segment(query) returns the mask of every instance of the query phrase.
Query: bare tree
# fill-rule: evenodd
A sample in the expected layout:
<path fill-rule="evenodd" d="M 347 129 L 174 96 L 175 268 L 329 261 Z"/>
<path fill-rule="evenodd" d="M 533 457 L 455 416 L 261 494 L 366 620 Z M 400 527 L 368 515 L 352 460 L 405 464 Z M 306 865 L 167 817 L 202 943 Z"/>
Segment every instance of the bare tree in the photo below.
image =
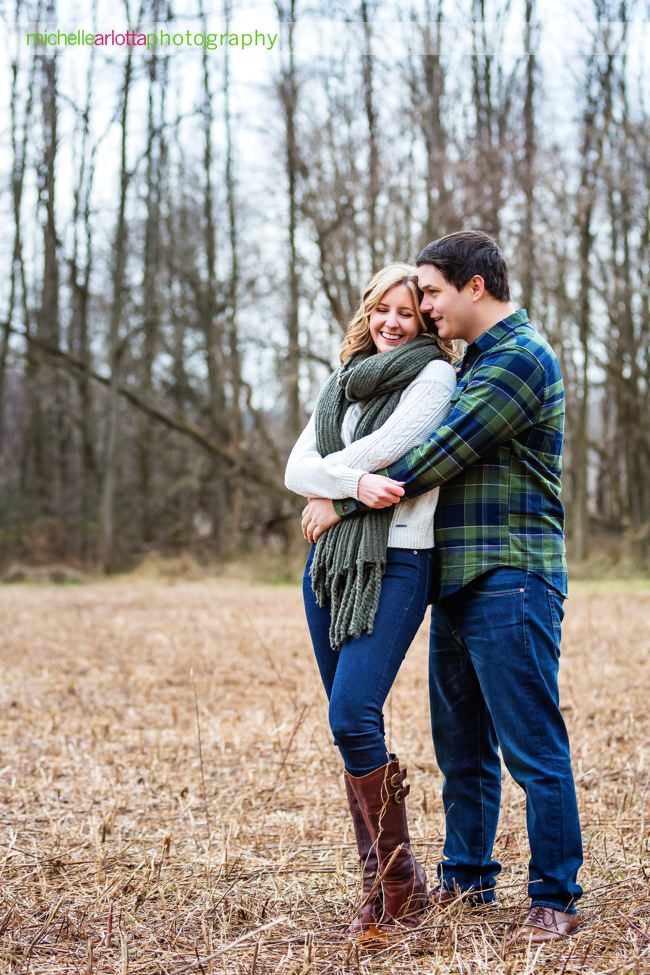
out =
<path fill-rule="evenodd" d="M 160 341 L 161 319 L 161 293 L 160 289 L 161 253 L 160 233 L 161 225 L 161 177 L 165 87 L 160 81 L 161 64 L 166 62 L 152 53 L 148 59 L 147 138 L 145 153 L 146 217 L 144 226 L 142 337 L 141 376 L 140 380 L 144 397 L 150 401 L 153 390 L 153 371 Z M 155 453 L 153 421 L 144 413 L 140 419 L 138 454 L 139 478 L 139 501 L 142 541 L 146 546 L 153 541 L 154 531 L 152 504 L 152 470 Z M 154 0 L 152 13 L 155 23 L 160 19 L 160 3 Z"/>
<path fill-rule="evenodd" d="M 537 181 L 536 166 L 537 137 L 535 120 L 537 112 L 536 98 L 538 66 L 534 49 L 536 45 L 536 28 L 534 22 L 536 11 L 535 0 L 526 0 L 525 15 L 525 89 L 523 114 L 524 128 L 524 138 L 523 157 L 520 168 L 520 180 L 524 196 L 524 209 L 519 246 L 521 269 L 522 303 L 533 318 L 535 313 L 534 298 L 535 281 L 537 277 L 536 268 L 535 228 L 534 223 L 536 209 L 535 190 Z"/>
<path fill-rule="evenodd" d="M 506 77 L 502 60 L 489 52 L 492 45 L 496 44 L 505 26 L 510 10 L 510 0 L 498 6 L 489 24 L 486 0 L 473 0 L 472 10 L 474 23 L 472 69 L 472 96 L 474 119 L 471 190 L 470 205 L 474 211 L 476 224 L 498 239 L 501 231 L 501 212 L 504 200 L 505 176 L 505 163 L 511 152 L 508 123 L 511 103 L 511 85 Z"/>
<path fill-rule="evenodd" d="M 94 238 L 91 221 L 91 205 L 96 156 L 99 146 L 98 142 L 91 146 L 91 117 L 94 89 L 95 51 L 91 48 L 86 79 L 86 97 L 84 107 L 78 114 L 78 174 L 73 196 L 72 227 L 73 238 L 71 255 L 69 259 L 69 278 L 71 297 L 71 312 L 69 334 L 70 347 L 87 369 L 77 377 L 77 393 L 79 405 L 80 451 L 77 474 L 79 503 L 82 527 L 78 548 L 84 562 L 94 557 L 87 528 L 92 522 L 95 516 L 99 483 L 93 398 L 89 373 L 92 368 L 90 346 L 90 284 L 93 264 Z"/>
<path fill-rule="evenodd" d="M 128 189 L 131 177 L 127 155 L 129 101 L 133 74 L 132 53 L 130 48 L 126 58 L 121 94 L 120 123 L 120 162 L 118 208 L 113 249 L 112 301 L 110 312 L 108 343 L 108 357 L 110 365 L 110 383 L 107 407 L 107 424 L 100 506 L 99 562 L 105 572 L 111 571 L 115 563 L 115 500 L 117 484 L 118 445 L 119 433 L 119 401 L 120 367 L 123 352 L 122 335 L 122 323 L 125 295 L 125 277 L 127 254 L 127 234 L 126 211 Z M 125 0 L 128 21 L 128 0 Z"/>
<path fill-rule="evenodd" d="M 22 311 L 25 327 L 28 332 L 31 328 L 23 249 L 22 206 L 27 157 L 28 135 L 32 122 L 33 96 L 37 62 L 34 57 L 31 61 L 21 129 L 19 119 L 19 62 L 17 52 L 11 64 L 10 124 L 12 155 L 11 189 L 12 193 L 13 241 L 6 326 L 3 331 L 0 348 L 0 451 L 4 443 L 5 378 L 10 344 L 10 332 L 16 309 L 18 288 L 22 299 Z M 20 20 L 22 7 L 21 0 L 16 0 L 16 22 Z"/>
<path fill-rule="evenodd" d="M 235 149 L 233 130 L 230 53 L 226 50 L 223 69 L 223 92 L 226 159 L 225 163 L 226 205 L 228 213 L 228 237 L 230 269 L 226 294 L 226 316 L 228 331 L 228 376 L 230 388 L 229 410 L 232 448 L 237 456 L 243 456 L 245 449 L 242 397 L 243 391 L 242 362 L 238 326 L 239 287 L 240 283 L 237 207 L 237 194 L 235 178 Z M 244 501 L 244 480 L 236 476 L 233 480 L 229 507 L 228 534 L 225 549 L 231 553 L 239 549 L 242 514 Z M 224 19 L 227 31 L 232 17 L 231 0 L 224 0 Z"/>
<path fill-rule="evenodd" d="M 56 167 L 58 114 L 57 63 L 54 57 L 43 55 L 38 57 L 38 82 L 40 86 L 40 105 L 42 116 L 43 151 L 38 170 L 38 182 L 42 216 L 43 263 L 42 282 L 36 318 L 36 331 L 39 338 L 58 344 L 60 324 L 58 239 L 56 221 Z M 25 447 L 25 486 L 36 502 L 38 514 L 47 518 L 54 518 L 60 509 L 61 496 L 62 434 L 61 425 L 63 417 L 60 385 L 55 375 L 48 371 L 37 353 L 31 360 L 29 391 L 29 423 Z M 47 17 L 55 18 L 55 8 L 51 2 L 47 9 Z"/>
<path fill-rule="evenodd" d="M 593 224 L 599 184 L 599 170 L 596 164 L 602 157 L 603 141 L 611 120 L 612 102 L 612 56 L 606 57 L 604 67 L 601 59 L 594 55 L 586 60 L 586 83 L 587 97 L 581 125 L 581 163 L 576 218 L 578 237 L 579 269 L 579 286 L 576 310 L 577 314 L 580 357 L 579 387 L 575 392 L 574 420 L 571 424 L 571 478 L 572 552 L 577 559 L 584 559 L 588 552 L 589 517 L 588 512 L 588 426 L 591 383 L 592 353 L 592 257 L 594 238 Z"/>
<path fill-rule="evenodd" d="M 421 51 L 415 50 L 406 66 L 410 97 L 409 116 L 415 129 L 421 134 L 425 157 L 425 183 L 426 221 L 422 229 L 421 242 L 436 238 L 457 228 L 459 218 L 455 207 L 450 175 L 451 166 L 448 157 L 450 139 L 444 116 L 446 89 L 446 70 L 441 56 L 444 0 L 435 0 L 434 5 L 428 0 L 425 7 L 425 22 L 419 28 Z"/>
<path fill-rule="evenodd" d="M 372 37 L 371 18 L 376 9 L 365 0 L 361 0 L 360 9 L 360 17 L 364 28 L 365 50 L 361 60 L 364 104 L 367 125 L 368 195 L 367 204 L 368 226 L 368 248 L 372 267 L 377 268 L 380 262 L 383 248 L 378 226 L 378 200 L 380 187 L 379 182 L 380 176 L 378 146 L 379 139 L 374 76 L 375 59 L 372 53 Z"/>
<path fill-rule="evenodd" d="M 276 0 L 276 8 L 279 20 L 285 24 L 287 40 L 280 76 L 277 85 L 278 95 L 284 118 L 284 162 L 288 201 L 288 264 L 287 273 L 288 287 L 286 321 L 287 343 L 286 363 L 287 431 L 292 436 L 297 435 L 301 427 L 301 412 L 299 378 L 300 356 L 299 302 L 300 294 L 297 241 L 298 225 L 298 188 L 299 164 L 297 123 L 298 79 L 294 46 L 294 26 L 296 15 L 296 0 Z"/>

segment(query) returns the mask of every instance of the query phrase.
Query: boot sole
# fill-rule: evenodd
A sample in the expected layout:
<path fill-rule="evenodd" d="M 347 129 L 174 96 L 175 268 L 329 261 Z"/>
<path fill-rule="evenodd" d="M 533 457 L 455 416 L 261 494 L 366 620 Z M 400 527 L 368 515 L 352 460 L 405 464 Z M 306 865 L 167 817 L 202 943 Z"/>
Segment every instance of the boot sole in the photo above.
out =
<path fill-rule="evenodd" d="M 535 928 L 532 926 L 525 926 L 507 942 L 506 948 L 511 948 L 515 946 L 524 946 L 527 944 L 540 944 L 552 942 L 564 941 L 582 929 L 582 923 L 565 932 L 547 931 L 542 928 Z"/>

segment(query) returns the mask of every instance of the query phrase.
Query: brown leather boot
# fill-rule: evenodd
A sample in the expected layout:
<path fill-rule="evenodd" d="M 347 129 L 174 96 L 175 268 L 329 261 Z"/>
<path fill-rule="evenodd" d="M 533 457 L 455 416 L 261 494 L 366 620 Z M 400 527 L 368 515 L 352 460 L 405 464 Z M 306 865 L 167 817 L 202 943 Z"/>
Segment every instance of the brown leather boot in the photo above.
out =
<path fill-rule="evenodd" d="M 380 883 L 376 882 L 378 866 L 376 847 L 373 843 L 360 808 L 358 801 L 347 774 L 345 774 L 344 779 L 349 808 L 352 819 L 361 868 L 362 876 L 362 896 L 361 905 L 358 912 L 349 926 L 348 933 L 356 938 L 375 926 L 381 916 L 381 906 L 382 900 Z"/>
<path fill-rule="evenodd" d="M 376 846 L 383 896 L 383 911 L 376 930 L 370 929 L 368 935 L 373 936 L 377 934 L 385 936 L 399 925 L 412 928 L 419 924 L 428 901 L 425 871 L 415 858 L 410 846 L 405 800 L 411 787 L 404 784 L 407 770 L 401 770 L 396 757 L 386 765 L 362 777 L 346 776 L 356 796 L 372 841 Z"/>

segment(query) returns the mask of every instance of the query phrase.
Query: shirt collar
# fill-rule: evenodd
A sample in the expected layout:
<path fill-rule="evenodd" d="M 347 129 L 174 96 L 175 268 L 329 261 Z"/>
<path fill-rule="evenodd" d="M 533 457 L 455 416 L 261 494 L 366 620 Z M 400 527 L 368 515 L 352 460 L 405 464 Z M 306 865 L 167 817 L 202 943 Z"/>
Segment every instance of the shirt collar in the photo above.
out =
<path fill-rule="evenodd" d="M 466 365 L 480 355 L 490 350 L 505 336 L 521 325 L 530 324 L 526 308 L 521 308 L 495 324 L 467 346 L 462 365 Z"/>

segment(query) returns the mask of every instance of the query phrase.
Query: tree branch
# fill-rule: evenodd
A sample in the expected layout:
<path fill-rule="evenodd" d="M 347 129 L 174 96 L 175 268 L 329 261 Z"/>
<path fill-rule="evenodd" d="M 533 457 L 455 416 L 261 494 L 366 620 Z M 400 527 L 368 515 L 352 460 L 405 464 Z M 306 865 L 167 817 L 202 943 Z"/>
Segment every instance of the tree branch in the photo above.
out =
<path fill-rule="evenodd" d="M 120 384 L 117 391 L 121 396 L 138 409 L 173 430 L 193 440 L 207 452 L 224 460 L 231 466 L 232 471 L 286 499 L 287 492 L 283 485 L 266 472 L 252 463 L 249 454 L 244 468 L 234 451 L 227 447 L 222 446 L 189 421 L 172 416 L 156 405 L 146 401 L 140 395 Z M 25 339 L 28 343 L 41 349 L 52 361 L 53 365 L 88 374 L 93 380 L 107 387 L 110 386 L 110 379 L 89 368 L 80 360 L 58 347 L 12 326 L 8 323 L 2 323 L 9 332 Z"/>

